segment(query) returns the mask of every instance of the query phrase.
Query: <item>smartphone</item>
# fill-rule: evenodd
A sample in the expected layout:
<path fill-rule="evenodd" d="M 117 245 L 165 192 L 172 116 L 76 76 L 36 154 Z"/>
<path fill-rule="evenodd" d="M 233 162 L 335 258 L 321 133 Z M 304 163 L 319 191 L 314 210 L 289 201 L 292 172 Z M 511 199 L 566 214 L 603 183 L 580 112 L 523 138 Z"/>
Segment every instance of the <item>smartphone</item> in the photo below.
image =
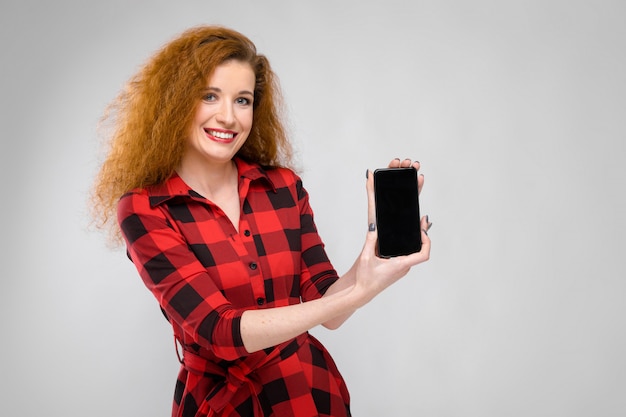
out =
<path fill-rule="evenodd" d="M 420 251 L 422 247 L 417 179 L 417 170 L 412 167 L 408 168 L 390 168 L 378 169 L 374 171 L 374 186 L 376 210 L 376 220 L 378 232 L 378 256 L 385 258 L 411 254 Z"/>

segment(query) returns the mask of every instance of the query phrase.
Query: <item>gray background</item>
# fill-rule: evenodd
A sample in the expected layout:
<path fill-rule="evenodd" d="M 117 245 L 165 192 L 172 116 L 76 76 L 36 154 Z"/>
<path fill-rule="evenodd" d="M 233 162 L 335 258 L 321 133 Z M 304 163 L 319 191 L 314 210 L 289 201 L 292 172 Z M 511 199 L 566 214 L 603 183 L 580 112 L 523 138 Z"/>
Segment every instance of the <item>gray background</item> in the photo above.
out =
<path fill-rule="evenodd" d="M 434 223 L 432 259 L 364 308 L 338 331 L 313 330 L 334 356 L 351 389 L 354 416 L 622 416 L 626 414 L 624 211 L 626 107 L 626 3 L 620 0 L 440 1 L 119 1 L 20 1 L 3 1 L 0 10 L 2 64 L 0 70 L 2 202 L 1 325 L 0 414 L 10 416 L 168 416 L 177 369 L 170 329 L 122 250 L 109 250 L 101 234 L 88 230 L 86 196 L 101 156 L 95 127 L 102 112 L 131 74 L 160 46 L 187 27 L 202 23 L 221 23 L 246 33 L 270 59 L 280 78 L 288 105 L 290 130 L 321 233 L 337 269 L 343 273 L 360 251 L 366 229 L 364 173 L 400 156 L 421 160 L 426 180 L 421 206 Z"/>

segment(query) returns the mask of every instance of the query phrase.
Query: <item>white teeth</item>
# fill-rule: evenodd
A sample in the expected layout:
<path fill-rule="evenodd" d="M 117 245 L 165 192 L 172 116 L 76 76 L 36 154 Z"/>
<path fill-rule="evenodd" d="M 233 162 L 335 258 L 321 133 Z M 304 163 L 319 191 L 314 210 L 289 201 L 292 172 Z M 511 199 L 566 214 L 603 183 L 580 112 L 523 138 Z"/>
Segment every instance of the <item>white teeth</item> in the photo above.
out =
<path fill-rule="evenodd" d="M 213 131 L 209 131 L 209 135 L 210 134 L 215 137 L 222 139 L 231 139 L 235 136 L 234 135 L 233 133 L 228 133 Z"/>

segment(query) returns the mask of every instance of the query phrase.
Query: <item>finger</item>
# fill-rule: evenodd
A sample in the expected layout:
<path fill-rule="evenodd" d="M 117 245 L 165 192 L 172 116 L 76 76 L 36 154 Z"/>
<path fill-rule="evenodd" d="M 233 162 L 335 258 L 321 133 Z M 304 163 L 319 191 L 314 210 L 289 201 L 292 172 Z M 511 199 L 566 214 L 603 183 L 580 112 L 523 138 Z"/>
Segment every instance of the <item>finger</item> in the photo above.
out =
<path fill-rule="evenodd" d="M 371 235 L 377 236 L 375 204 L 374 186 L 373 175 L 368 169 L 368 172 L 366 184 L 367 197 L 368 209 L 367 217 L 368 225 L 368 236 Z"/>
<path fill-rule="evenodd" d="M 367 173 L 366 187 L 368 210 L 367 217 L 368 223 L 366 237 L 363 249 L 362 255 L 371 256 L 376 256 L 377 231 L 375 209 L 374 183 L 373 178 L 373 174 L 368 168 Z"/>
<path fill-rule="evenodd" d="M 429 220 L 429 216 L 425 215 L 427 216 L 423 216 L 420 223 L 421 231 L 422 246 L 420 252 L 422 255 L 426 255 L 426 259 L 428 259 L 430 253 L 430 249 L 431 243 L 429 235 L 428 237 L 428 232 L 432 225 L 432 224 Z"/>
<path fill-rule="evenodd" d="M 388 165 L 389 168 L 396 168 L 400 167 L 401 163 L 401 162 L 400 158 L 396 158 L 391 161 L 390 162 Z"/>
<path fill-rule="evenodd" d="M 424 183 L 424 175 L 422 174 L 418 174 L 417 183 L 418 181 L 418 194 L 420 194 L 422 190 Z"/>
<path fill-rule="evenodd" d="M 428 215 L 425 215 L 421 221 L 420 219 L 420 224 L 425 219 L 426 226 L 425 230 L 427 234 L 428 232 L 432 226 L 432 222 L 430 220 Z"/>
<path fill-rule="evenodd" d="M 419 161 L 416 160 L 412 162 L 411 166 L 418 172 L 418 178 L 417 177 L 418 184 L 418 194 L 421 193 L 422 188 L 424 183 L 424 177 L 423 175 L 419 173 L 419 169 L 421 168 L 421 165 Z"/>
<path fill-rule="evenodd" d="M 404 168 L 408 168 L 409 167 L 412 165 L 412 162 L 410 158 L 405 158 L 405 159 L 401 161 L 400 167 Z"/>

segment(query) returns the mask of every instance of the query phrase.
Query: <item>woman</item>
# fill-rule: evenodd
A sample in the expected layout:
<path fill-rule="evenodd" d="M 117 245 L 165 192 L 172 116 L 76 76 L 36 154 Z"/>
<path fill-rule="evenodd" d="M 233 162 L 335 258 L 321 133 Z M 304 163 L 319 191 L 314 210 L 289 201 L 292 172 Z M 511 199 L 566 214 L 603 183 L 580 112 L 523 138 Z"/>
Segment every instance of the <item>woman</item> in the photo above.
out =
<path fill-rule="evenodd" d="M 278 114 L 278 87 L 266 57 L 258 55 L 252 42 L 237 32 L 222 27 L 197 27 L 187 31 L 160 50 L 128 84 L 115 103 L 111 147 L 96 182 L 94 206 L 103 225 L 110 224 L 115 215 L 130 258 L 172 325 L 182 364 L 176 387 L 172 416 L 349 416 L 349 392 L 329 353 L 307 330 L 320 324 L 335 330 L 355 311 L 408 272 L 411 266 L 429 259 L 428 218 L 421 219 L 423 247 L 419 254 L 383 260 L 375 255 L 376 236 L 372 174 L 367 179 L 369 227 L 363 251 L 348 272 L 339 278 L 328 259 L 315 227 L 307 193 L 298 177 L 289 167 L 291 150 Z M 393 160 L 389 166 L 411 166 L 411 160 Z"/>

